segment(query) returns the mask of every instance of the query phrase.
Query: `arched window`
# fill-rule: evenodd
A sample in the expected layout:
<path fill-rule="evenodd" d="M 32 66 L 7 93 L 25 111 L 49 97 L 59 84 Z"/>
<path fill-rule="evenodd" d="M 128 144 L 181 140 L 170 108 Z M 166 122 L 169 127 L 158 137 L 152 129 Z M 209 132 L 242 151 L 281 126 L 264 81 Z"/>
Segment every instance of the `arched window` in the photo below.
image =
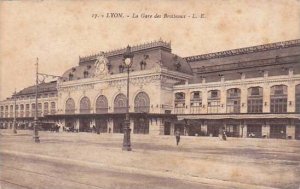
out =
<path fill-rule="evenodd" d="M 148 95 L 144 92 L 141 92 L 137 94 L 134 101 L 134 108 L 135 112 L 144 112 L 148 113 L 150 109 L 150 99 Z"/>
<path fill-rule="evenodd" d="M 29 117 L 30 111 L 30 104 L 26 104 L 25 109 L 26 107 L 25 116 L 28 117 Z"/>
<path fill-rule="evenodd" d="M 80 102 L 80 113 L 90 113 L 91 108 L 90 105 L 90 101 L 88 97 L 83 97 Z"/>
<path fill-rule="evenodd" d="M 117 113 L 125 113 L 126 111 L 126 101 L 127 99 L 125 95 L 121 93 L 119 94 L 115 97 L 114 104 L 114 112 Z"/>
<path fill-rule="evenodd" d="M 8 117 L 8 105 L 6 105 L 5 108 L 5 117 Z"/>
<path fill-rule="evenodd" d="M 207 109 L 208 113 L 218 113 L 220 110 L 220 90 L 212 90 L 208 91 L 208 97 L 207 102 L 208 100 Z"/>
<path fill-rule="evenodd" d="M 10 117 L 13 117 L 14 112 L 13 114 L 14 110 L 14 106 L 12 105 L 10 105 Z"/>
<path fill-rule="evenodd" d="M 42 112 L 42 103 L 38 103 L 38 116 L 41 116 Z"/>
<path fill-rule="evenodd" d="M 20 107 L 20 117 L 24 117 L 24 104 L 21 104 Z"/>
<path fill-rule="evenodd" d="M 271 91 L 270 98 L 271 102 L 270 107 L 270 112 L 273 113 L 286 113 L 287 111 L 287 86 L 283 85 L 276 85 L 271 87 Z"/>
<path fill-rule="evenodd" d="M 0 117 L 4 117 L 4 107 L 2 105 L 0 108 Z"/>
<path fill-rule="evenodd" d="M 184 113 L 185 107 L 185 93 L 181 92 L 177 92 L 176 94 L 175 92 L 174 108 L 175 106 L 174 110 L 174 114 L 175 113 L 181 114 Z"/>
<path fill-rule="evenodd" d="M 231 88 L 233 89 L 228 89 L 227 92 L 227 100 L 226 107 L 227 107 L 226 109 L 227 113 L 240 113 L 240 102 L 241 94 L 241 90 L 237 88 Z"/>
<path fill-rule="evenodd" d="M 55 114 L 56 110 L 56 103 L 55 102 L 51 102 L 50 110 L 51 108 L 50 112 L 51 114 Z"/>
<path fill-rule="evenodd" d="M 49 103 L 48 102 L 44 102 L 44 115 L 50 114 L 49 113 Z"/>
<path fill-rule="evenodd" d="M 16 105 L 15 107 L 16 117 L 19 117 L 19 105 Z"/>
<path fill-rule="evenodd" d="M 66 101 L 65 112 L 67 114 L 74 114 L 75 112 L 75 101 L 71 98 L 70 98 Z"/>
<path fill-rule="evenodd" d="M 36 106 L 33 102 L 33 104 L 31 104 L 31 116 L 34 117 L 35 115 L 35 110 Z"/>
<path fill-rule="evenodd" d="M 96 113 L 107 113 L 108 111 L 108 102 L 107 98 L 103 95 L 101 95 L 97 98 L 96 103 Z"/>
<path fill-rule="evenodd" d="M 296 86 L 295 93 L 296 94 L 295 98 L 296 112 L 298 112 L 299 114 L 300 110 L 300 84 Z"/>
<path fill-rule="evenodd" d="M 248 88 L 247 103 L 247 112 L 250 113 L 259 113 L 263 112 L 263 88 L 261 87 L 250 87 L 252 88 Z"/>
<path fill-rule="evenodd" d="M 200 91 L 194 91 L 192 92 L 191 93 L 190 106 L 191 110 L 190 108 L 191 113 L 200 113 L 202 106 L 202 92 Z"/>

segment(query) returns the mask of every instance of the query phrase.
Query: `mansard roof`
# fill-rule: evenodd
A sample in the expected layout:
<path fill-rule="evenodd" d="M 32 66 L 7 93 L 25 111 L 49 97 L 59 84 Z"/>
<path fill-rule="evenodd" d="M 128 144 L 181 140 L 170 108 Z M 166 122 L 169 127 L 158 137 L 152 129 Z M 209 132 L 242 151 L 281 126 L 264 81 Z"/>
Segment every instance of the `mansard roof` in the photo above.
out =
<path fill-rule="evenodd" d="M 236 49 L 229 50 L 211 53 L 198 55 L 194 56 L 185 57 L 184 59 L 185 59 L 189 62 L 199 61 L 213 59 L 218 58 L 222 58 L 231 56 L 247 54 L 273 50 L 287 48 L 291 47 L 300 46 L 300 39 L 295 39 L 297 40 L 292 40 L 279 42 L 266 44 L 255 46 L 248 47 Z"/>
<path fill-rule="evenodd" d="M 160 40 L 152 42 L 136 45 L 135 45 L 131 47 L 131 51 L 134 53 L 140 51 L 147 50 L 153 48 L 161 48 L 167 51 L 171 52 L 171 42 L 167 42 L 163 41 L 160 38 Z M 97 57 L 103 53 L 105 57 L 109 57 L 121 55 L 125 54 L 126 48 L 119 48 L 121 49 L 117 49 L 105 52 L 100 52 L 96 54 L 82 57 L 79 57 L 79 63 L 81 63 L 93 61 L 97 59 Z"/>
<path fill-rule="evenodd" d="M 38 86 L 38 90 L 39 94 L 48 92 L 57 93 L 57 82 L 55 81 L 51 81 L 53 82 L 43 83 L 39 84 Z M 16 94 L 16 96 L 28 95 L 35 94 L 36 90 L 36 85 L 32 85 L 34 86 L 27 87 L 23 89 Z"/>
<path fill-rule="evenodd" d="M 145 69 L 151 69 L 159 65 L 169 70 L 176 71 L 188 74 L 193 74 L 190 66 L 186 60 L 172 53 L 171 52 L 171 44 L 160 40 L 161 41 L 157 41 L 141 45 L 137 45 L 132 47 L 132 51 L 134 55 L 133 59 L 133 63 L 131 68 L 133 71 L 137 71 L 141 70 L 141 62 L 147 63 Z M 73 77 L 73 80 L 83 79 L 85 71 L 89 77 L 93 77 L 95 72 L 95 63 L 98 57 L 101 53 L 85 57 L 80 57 L 79 62 L 79 66 L 74 67 L 66 71 L 63 75 L 64 78 L 69 78 L 70 73 Z M 111 66 L 109 73 L 112 74 L 116 74 L 120 73 L 119 69 L 120 65 L 123 65 L 123 54 L 126 49 L 122 47 L 122 49 L 106 52 L 104 52 L 104 56 L 107 58 Z M 181 64 L 178 69 L 178 63 Z"/>

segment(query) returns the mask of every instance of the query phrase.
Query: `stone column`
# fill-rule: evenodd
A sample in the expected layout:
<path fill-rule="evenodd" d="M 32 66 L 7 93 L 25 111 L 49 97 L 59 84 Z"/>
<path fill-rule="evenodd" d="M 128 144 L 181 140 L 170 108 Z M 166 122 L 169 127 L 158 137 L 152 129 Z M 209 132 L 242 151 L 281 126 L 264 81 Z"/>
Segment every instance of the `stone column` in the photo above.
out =
<path fill-rule="evenodd" d="M 75 122 L 75 129 L 79 131 L 80 123 L 79 118 L 77 118 Z"/>
<path fill-rule="evenodd" d="M 207 113 L 207 109 L 208 111 L 207 107 L 207 103 L 208 93 L 207 89 L 203 89 L 202 92 L 202 104 L 201 113 L 203 114 Z"/>
<path fill-rule="evenodd" d="M 242 123 L 241 122 L 240 129 L 240 136 L 243 138 L 247 138 L 247 125 Z"/>
<path fill-rule="evenodd" d="M 247 99 L 248 93 L 247 88 L 244 84 L 240 89 L 241 89 L 240 104 L 240 112 L 243 113 L 247 113 Z"/>
<path fill-rule="evenodd" d="M 201 132 L 204 133 L 205 137 L 207 134 L 207 121 L 202 121 L 201 124 Z"/>
<path fill-rule="evenodd" d="M 131 117 L 130 121 L 130 125 L 131 133 L 133 133 L 134 129 L 134 121 Z"/>
<path fill-rule="evenodd" d="M 269 138 L 270 136 L 270 125 L 268 121 L 266 121 L 265 125 L 262 126 L 262 136 L 266 136 L 266 138 Z"/>
<path fill-rule="evenodd" d="M 296 130 L 295 123 L 292 119 L 286 127 L 286 137 L 289 139 L 295 139 Z"/>
<path fill-rule="evenodd" d="M 170 128 L 170 135 L 174 135 L 175 131 L 175 126 L 174 122 L 172 122 Z"/>
<path fill-rule="evenodd" d="M 287 112 L 295 112 L 296 108 L 296 104 L 295 100 L 296 102 L 295 95 L 296 94 L 295 87 L 295 83 L 291 82 L 288 83 L 288 87 L 287 91 L 288 89 L 287 105 Z"/>
<path fill-rule="evenodd" d="M 185 106 L 186 104 L 185 111 L 183 111 L 187 114 L 191 113 L 190 112 L 190 101 L 191 97 L 189 89 L 186 89 L 185 92 Z"/>
<path fill-rule="evenodd" d="M 157 122 L 156 119 L 153 119 L 151 124 L 151 120 L 149 120 L 149 135 L 157 136 L 158 135 L 163 134 L 164 128 L 164 123 L 162 119 L 163 118 L 157 118 Z"/>
<path fill-rule="evenodd" d="M 263 113 L 269 113 L 270 111 L 270 87 L 268 83 L 265 83 L 263 89 Z"/>
<path fill-rule="evenodd" d="M 226 109 L 228 108 L 226 108 L 227 102 L 226 104 L 227 97 L 226 99 L 227 94 L 226 94 L 227 92 L 225 88 L 226 87 L 222 87 L 221 91 L 220 89 L 221 94 L 220 99 L 220 107 L 221 105 L 220 110 L 218 113 L 226 113 Z"/>
<path fill-rule="evenodd" d="M 112 119 L 108 119 L 107 122 L 108 132 L 107 130 L 108 134 L 110 129 L 111 132 L 109 133 L 113 133 L 113 120 Z"/>

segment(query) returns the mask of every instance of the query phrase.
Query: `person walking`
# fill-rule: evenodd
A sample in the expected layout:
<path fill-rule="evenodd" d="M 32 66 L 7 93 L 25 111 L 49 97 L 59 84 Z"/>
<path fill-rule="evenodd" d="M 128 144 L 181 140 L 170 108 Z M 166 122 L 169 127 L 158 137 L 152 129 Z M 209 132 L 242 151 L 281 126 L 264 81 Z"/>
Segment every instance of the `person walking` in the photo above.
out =
<path fill-rule="evenodd" d="M 180 132 L 178 128 L 175 133 L 177 146 L 178 146 L 178 145 L 180 141 Z"/>
<path fill-rule="evenodd" d="M 224 126 L 222 130 L 222 138 L 225 142 L 227 139 L 226 130 Z"/>

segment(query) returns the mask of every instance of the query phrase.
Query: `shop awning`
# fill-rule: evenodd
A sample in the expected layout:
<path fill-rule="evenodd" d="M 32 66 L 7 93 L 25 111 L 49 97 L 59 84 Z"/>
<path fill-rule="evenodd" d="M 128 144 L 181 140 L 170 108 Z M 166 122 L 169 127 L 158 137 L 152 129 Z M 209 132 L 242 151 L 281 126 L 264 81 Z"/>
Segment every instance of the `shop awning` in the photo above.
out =
<path fill-rule="evenodd" d="M 197 119 L 210 120 L 215 119 L 213 120 L 220 119 L 275 119 L 273 118 L 280 119 L 300 119 L 300 114 L 294 114 L 296 113 L 288 114 L 273 114 L 269 113 L 259 114 L 248 114 L 244 113 L 246 114 L 197 114 L 191 115 L 193 114 L 183 115 L 177 115 L 178 120 L 191 119 L 189 120 Z"/>

